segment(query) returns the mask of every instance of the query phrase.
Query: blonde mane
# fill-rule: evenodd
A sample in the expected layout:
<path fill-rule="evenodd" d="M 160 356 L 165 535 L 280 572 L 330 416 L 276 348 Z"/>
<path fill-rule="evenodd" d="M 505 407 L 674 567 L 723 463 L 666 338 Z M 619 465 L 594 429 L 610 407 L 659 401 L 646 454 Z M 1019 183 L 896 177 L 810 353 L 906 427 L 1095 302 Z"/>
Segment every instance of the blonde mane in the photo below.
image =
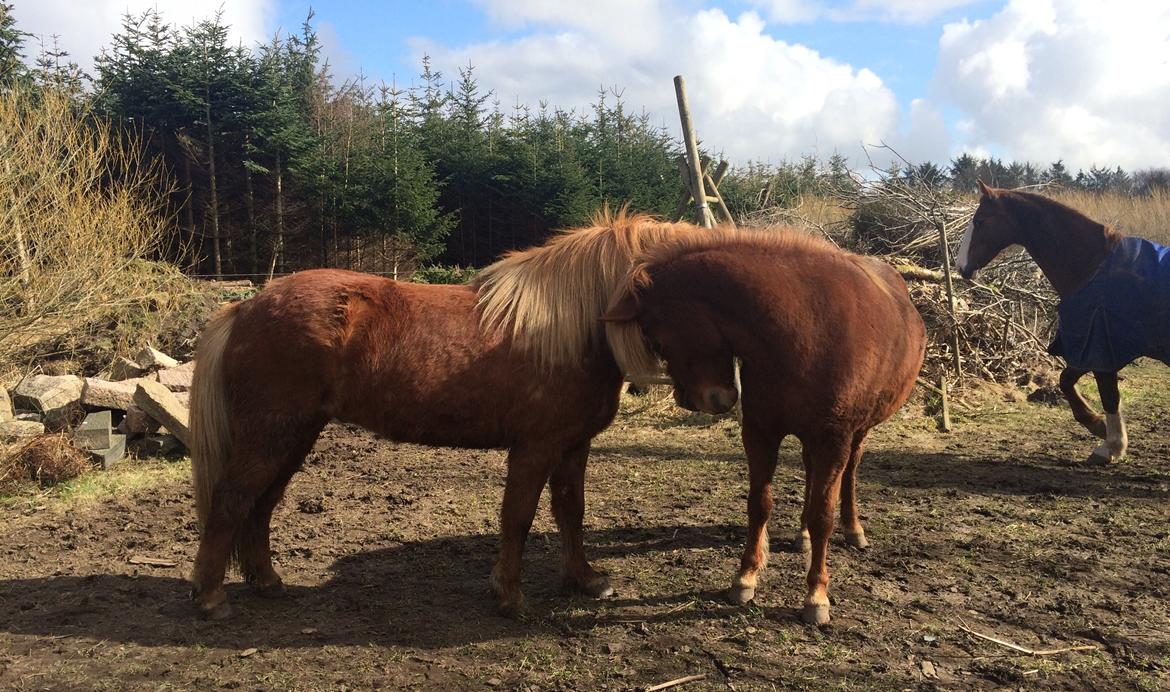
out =
<path fill-rule="evenodd" d="M 827 240 L 788 227 L 774 226 L 751 229 L 717 228 L 694 234 L 681 235 L 649 248 L 639 256 L 624 279 L 613 293 L 611 305 L 615 305 L 632 294 L 635 298 L 640 291 L 651 283 L 650 271 L 654 266 L 674 260 L 689 254 L 715 248 L 741 247 L 766 252 L 800 252 L 836 254 L 850 261 L 854 256 L 842 251 Z M 661 370 L 660 360 L 647 344 L 636 320 L 605 323 L 606 335 L 619 366 L 634 380 L 651 377 Z"/>
<path fill-rule="evenodd" d="M 603 338 L 600 318 L 636 258 L 649 249 L 667 241 L 706 231 L 690 224 L 660 222 L 647 215 L 630 213 L 624 207 L 615 214 L 605 208 L 592 218 L 590 227 L 563 231 L 543 245 L 520 251 L 513 251 L 480 272 L 475 282 L 484 330 L 507 330 L 517 345 L 530 351 L 537 361 L 547 367 L 581 363 L 588 350 Z"/>

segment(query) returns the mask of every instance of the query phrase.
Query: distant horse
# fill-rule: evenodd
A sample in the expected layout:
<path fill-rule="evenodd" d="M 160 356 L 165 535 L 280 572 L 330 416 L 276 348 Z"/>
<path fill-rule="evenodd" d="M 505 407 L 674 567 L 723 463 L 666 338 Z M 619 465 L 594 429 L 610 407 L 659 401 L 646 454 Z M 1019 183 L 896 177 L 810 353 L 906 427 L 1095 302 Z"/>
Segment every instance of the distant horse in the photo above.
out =
<path fill-rule="evenodd" d="M 718 230 L 654 247 L 632 271 L 626 287 L 616 295 L 604 318 L 612 338 L 633 342 L 630 332 L 645 338 L 646 349 L 622 351 L 622 365 L 631 373 L 651 372 L 660 354 L 674 382 L 676 403 L 685 408 L 713 413 L 728 411 L 737 400 L 733 359 L 741 359 L 742 438 L 749 464 L 748 535 L 741 566 L 728 595 L 734 603 L 751 601 L 768 555 L 767 522 L 773 505 L 771 488 L 780 442 L 789 433 L 801 440 L 806 479 L 801 538 L 811 552 L 803 617 L 810 624 L 829 622 L 827 551 L 835 503 L 841 498 L 841 518 L 847 542 L 860 549 L 868 546 L 856 506 L 856 475 L 868 430 L 894 413 L 909 396 L 924 358 L 925 328 L 899 273 L 879 261 L 847 253 L 817 238 L 782 229 L 764 231 L 732 233 Z"/>
<path fill-rule="evenodd" d="M 191 403 L 193 480 L 201 537 L 192 577 L 193 595 L 206 617 L 219 618 L 230 614 L 222 581 L 230 561 L 237 563 L 247 580 L 265 594 L 282 592 L 282 581 L 270 562 L 269 531 L 272 512 L 326 423 L 333 419 L 354 423 L 397 441 L 468 448 L 508 448 L 508 467 L 501 516 L 501 543 L 490 581 L 502 612 L 513 615 L 521 608 L 520 569 L 522 550 L 545 482 L 550 485 L 552 510 L 562 536 L 565 585 L 597 597 L 613 593 L 606 577 L 587 564 L 582 545 L 585 466 L 592 438 L 609 425 L 616 413 L 622 379 L 599 318 L 635 255 L 652 245 L 696 230 L 692 225 L 659 223 L 644 216 L 602 213 L 592 227 L 557 235 L 545 245 L 509 255 L 483 270 L 474 286 L 415 285 L 337 269 L 305 271 L 273 282 L 259 296 L 224 309 L 206 328 L 198 348 Z"/>
<path fill-rule="evenodd" d="M 1038 194 L 988 187 L 980 180 L 981 200 L 962 241 L 957 260 L 960 273 L 969 280 L 1009 245 L 1022 245 L 1041 269 L 1060 298 L 1059 325 L 1049 352 L 1064 358 L 1067 364 L 1058 381 L 1076 420 L 1104 442 L 1091 453 L 1087 462 L 1100 465 L 1119 461 L 1125 456 L 1128 443 L 1125 422 L 1119 411 L 1118 371 L 1138 357 L 1149 356 L 1170 364 L 1170 250 L 1142 238 L 1123 235 L 1058 202 Z M 1094 372 L 1106 417 L 1094 413 L 1075 387 L 1078 380 L 1088 372 Z"/>

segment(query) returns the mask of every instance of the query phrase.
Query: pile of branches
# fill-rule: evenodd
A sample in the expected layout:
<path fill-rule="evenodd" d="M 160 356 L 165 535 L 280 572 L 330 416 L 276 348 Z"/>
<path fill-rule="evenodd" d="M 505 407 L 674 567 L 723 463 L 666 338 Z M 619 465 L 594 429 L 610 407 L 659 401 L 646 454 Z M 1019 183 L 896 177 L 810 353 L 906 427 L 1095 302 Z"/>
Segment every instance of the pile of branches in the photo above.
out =
<path fill-rule="evenodd" d="M 802 224 L 850 251 L 880 257 L 896 267 L 907 281 L 909 291 L 926 324 L 929 338 L 923 377 L 933 382 L 962 382 L 969 378 L 1023 384 L 1059 364 L 1047 351 L 1055 326 L 1056 296 L 1032 260 L 1020 250 L 1008 251 L 989 267 L 981 271 L 975 281 L 963 280 L 953 266 L 963 234 L 978 204 L 976 199 L 902 175 L 874 169 L 871 177 L 856 177 L 848 184 L 831 189 L 829 194 L 844 211 L 834 220 Z M 753 222 L 792 222 L 786 218 L 757 218 Z M 949 260 L 952 266 L 949 284 L 945 264 Z"/>

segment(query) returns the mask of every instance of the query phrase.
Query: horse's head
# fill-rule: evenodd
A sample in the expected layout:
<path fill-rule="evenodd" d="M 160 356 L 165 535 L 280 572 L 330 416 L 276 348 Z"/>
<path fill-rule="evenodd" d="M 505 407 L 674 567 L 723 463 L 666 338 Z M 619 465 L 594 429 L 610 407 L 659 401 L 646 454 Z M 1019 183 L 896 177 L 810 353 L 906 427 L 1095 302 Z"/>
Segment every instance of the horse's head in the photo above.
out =
<path fill-rule="evenodd" d="M 978 270 L 984 267 L 993 260 L 1006 248 L 1012 245 L 1021 243 L 1023 233 L 1016 220 L 1007 212 L 1002 197 L 1006 191 L 989 187 L 979 180 L 981 195 L 980 202 L 965 232 L 956 261 L 961 275 L 968 279 L 973 278 Z"/>
<path fill-rule="evenodd" d="M 735 405 L 739 395 L 735 382 L 733 353 L 717 327 L 708 307 L 663 295 L 651 286 L 631 287 L 617 295 L 602 319 L 612 327 L 636 326 L 646 344 L 667 363 L 667 370 L 674 383 L 674 396 L 677 404 L 685 409 L 716 414 L 727 412 Z"/>

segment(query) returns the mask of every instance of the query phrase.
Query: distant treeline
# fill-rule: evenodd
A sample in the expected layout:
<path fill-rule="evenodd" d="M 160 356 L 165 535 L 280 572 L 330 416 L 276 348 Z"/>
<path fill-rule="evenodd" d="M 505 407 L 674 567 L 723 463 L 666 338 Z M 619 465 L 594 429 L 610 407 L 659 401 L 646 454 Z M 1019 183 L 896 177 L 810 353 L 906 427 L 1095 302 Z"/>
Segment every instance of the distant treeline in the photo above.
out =
<path fill-rule="evenodd" d="M 0 3 L 0 89 L 22 84 L 67 91 L 138 136 L 150 155 L 160 157 L 170 174 L 175 225 L 167 256 L 196 273 L 222 275 L 282 273 L 312 266 L 345 266 L 380 271 L 404 270 L 422 261 L 478 267 L 505 251 L 539 242 L 553 229 L 583 224 L 605 202 L 665 216 L 673 212 L 682 188 L 675 164 L 681 143 L 644 113 L 630 112 L 617 91 L 600 90 L 592 107 L 582 113 L 546 104 L 505 106 L 478 85 L 471 64 L 452 76 L 439 74 L 425 57 L 413 87 L 335 80 L 324 63 L 310 14 L 296 35 L 278 36 L 254 50 L 228 44 L 228 28 L 219 16 L 177 29 L 152 10 L 128 16 L 96 61 L 94 75 L 84 75 L 56 45 L 43 46 L 31 67 L 23 62 L 29 37 L 16 26 L 11 4 Z M 895 171 L 921 184 L 974 190 L 976 178 L 1009 187 L 1052 180 L 1071 187 L 1138 194 L 1152 187 L 1170 185 L 1170 174 L 1163 170 L 1129 174 L 1119 168 L 1070 172 L 1059 161 L 1045 168 L 962 156 L 941 167 L 929 162 Z M 823 164 L 811 158 L 773 166 L 746 165 L 735 168 L 720 188 L 735 212 L 742 213 L 850 181 L 845 159 L 835 156 Z"/>

